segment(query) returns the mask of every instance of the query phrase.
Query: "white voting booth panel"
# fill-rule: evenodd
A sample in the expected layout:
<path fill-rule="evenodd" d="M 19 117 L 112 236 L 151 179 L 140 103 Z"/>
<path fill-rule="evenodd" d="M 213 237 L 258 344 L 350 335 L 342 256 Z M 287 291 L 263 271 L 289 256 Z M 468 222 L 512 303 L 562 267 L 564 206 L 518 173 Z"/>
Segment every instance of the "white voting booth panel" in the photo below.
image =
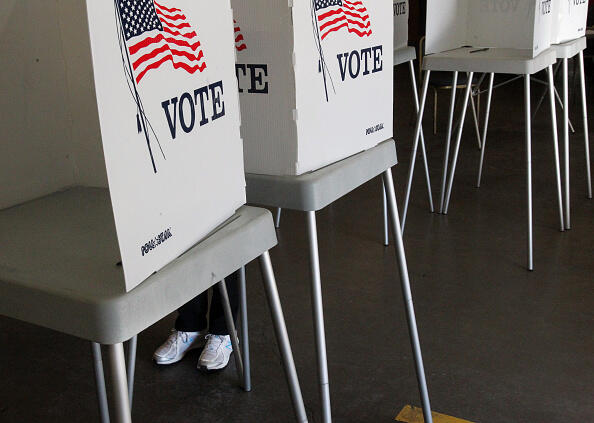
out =
<path fill-rule="evenodd" d="M 553 0 L 552 9 L 553 18 L 551 44 L 558 44 L 570 41 L 576 39 L 585 35 L 588 10 L 588 0 Z"/>
<path fill-rule="evenodd" d="M 246 200 L 237 90 L 234 72 L 234 53 L 232 13 L 229 1 L 192 0 L 80 1 L 10 0 L 0 3 L 0 50 L 3 65 L 0 74 L 0 139 L 3 153 L 0 157 L 1 209 L 77 185 L 109 187 L 126 288 L 130 290 L 189 248 L 229 217 Z M 93 239 L 88 239 L 89 251 L 93 252 Z"/>
<path fill-rule="evenodd" d="M 469 46 L 481 48 L 506 48 L 524 50 L 530 57 L 534 57 L 550 47 L 551 25 L 552 21 L 551 0 L 427 0 L 426 54 L 437 53 L 465 46 Z"/>
<path fill-rule="evenodd" d="M 308 0 L 289 2 L 270 0 L 231 0 L 236 24 L 236 36 L 241 38 L 237 45 L 236 73 L 239 85 L 241 112 L 241 130 L 244 146 L 246 172 L 271 175 L 297 175 L 317 169 L 372 147 L 392 136 L 392 90 L 393 34 L 392 5 L 386 0 Z"/>
<path fill-rule="evenodd" d="M 394 28 L 394 50 L 397 50 L 407 46 L 408 44 L 408 30 L 409 8 L 409 0 L 393 0 Z"/>

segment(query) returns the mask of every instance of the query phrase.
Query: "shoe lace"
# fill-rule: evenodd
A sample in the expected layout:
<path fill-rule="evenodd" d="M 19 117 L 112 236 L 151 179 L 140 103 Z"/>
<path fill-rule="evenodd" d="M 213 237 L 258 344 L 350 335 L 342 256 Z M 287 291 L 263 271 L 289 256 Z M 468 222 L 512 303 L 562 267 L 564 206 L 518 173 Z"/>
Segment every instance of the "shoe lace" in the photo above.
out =
<path fill-rule="evenodd" d="M 204 337 L 207 341 L 206 347 L 205 348 L 210 351 L 216 351 L 220 345 L 223 341 L 223 336 L 211 334 L 209 334 Z"/>

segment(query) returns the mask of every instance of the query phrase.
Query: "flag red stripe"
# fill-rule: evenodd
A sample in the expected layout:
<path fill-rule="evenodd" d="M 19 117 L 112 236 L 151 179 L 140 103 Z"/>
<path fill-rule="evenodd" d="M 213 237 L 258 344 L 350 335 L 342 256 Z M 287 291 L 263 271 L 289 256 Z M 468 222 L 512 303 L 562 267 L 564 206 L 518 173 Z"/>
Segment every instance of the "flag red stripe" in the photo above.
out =
<path fill-rule="evenodd" d="M 183 14 L 169 15 L 162 12 L 158 9 L 156 9 L 157 14 L 162 16 L 170 20 L 174 21 L 179 20 L 184 20 L 188 18 L 184 15 Z"/>
<path fill-rule="evenodd" d="M 165 37 L 161 34 L 156 35 L 158 36 L 146 38 L 138 43 L 134 45 L 129 47 L 130 54 L 136 54 L 139 50 L 152 44 L 164 40 L 170 43 L 175 44 L 181 47 L 188 47 L 195 51 L 201 44 L 200 41 L 194 43 L 190 43 L 184 40 L 179 40 L 175 38 L 171 37 Z"/>
<path fill-rule="evenodd" d="M 333 32 L 337 31 L 342 28 L 346 27 L 348 31 L 349 32 L 354 33 L 359 36 L 361 37 L 366 36 L 368 36 L 372 34 L 372 30 L 366 31 L 359 31 L 358 29 L 349 27 L 347 22 L 332 28 L 327 31 L 321 35 L 321 39 L 323 40 L 326 36 Z"/>
<path fill-rule="evenodd" d="M 198 61 L 203 58 L 204 55 L 202 50 L 199 51 L 198 55 L 194 55 L 185 51 L 178 50 L 170 48 L 168 44 L 164 44 L 164 45 L 160 47 L 155 49 L 150 52 L 143 55 L 134 61 L 133 65 L 134 71 L 140 66 L 147 61 L 152 59 L 162 53 L 169 50 L 172 54 L 176 56 L 185 57 L 191 61 Z"/>
<path fill-rule="evenodd" d="M 154 0 L 154 4 L 160 8 L 165 10 L 166 11 L 171 13 L 176 12 L 181 12 L 181 10 L 176 8 L 170 8 L 163 6 L 155 1 Z"/>
<path fill-rule="evenodd" d="M 152 63 L 148 66 L 141 72 L 140 72 L 136 78 L 137 84 L 141 80 L 148 71 L 160 67 L 164 62 L 171 61 L 174 68 L 177 69 L 181 68 L 187 71 L 188 73 L 193 74 L 197 71 L 202 72 L 206 67 L 206 63 L 202 62 L 200 65 L 190 66 L 185 63 L 181 62 L 176 62 L 173 60 L 173 56 L 170 54 L 156 62 Z"/>
<path fill-rule="evenodd" d="M 164 26 L 163 28 L 165 32 L 166 32 L 172 35 L 178 35 L 186 38 L 190 38 L 197 37 L 197 36 L 196 32 L 193 31 L 189 33 L 182 34 L 181 32 L 169 29 L 168 27 Z"/>
<path fill-rule="evenodd" d="M 320 31 L 323 32 L 325 28 L 334 24 L 337 23 L 342 20 L 346 20 L 349 24 L 358 25 L 361 29 L 365 29 L 370 27 L 370 23 L 368 20 L 366 24 L 364 24 L 360 23 L 360 22 L 349 19 L 345 16 L 341 16 L 341 17 L 335 19 L 331 21 L 327 21 L 323 24 L 320 27 Z"/>
<path fill-rule="evenodd" d="M 244 40 L 244 38 L 242 34 L 239 34 L 235 39 L 235 41 L 236 43 L 240 41 Z"/>

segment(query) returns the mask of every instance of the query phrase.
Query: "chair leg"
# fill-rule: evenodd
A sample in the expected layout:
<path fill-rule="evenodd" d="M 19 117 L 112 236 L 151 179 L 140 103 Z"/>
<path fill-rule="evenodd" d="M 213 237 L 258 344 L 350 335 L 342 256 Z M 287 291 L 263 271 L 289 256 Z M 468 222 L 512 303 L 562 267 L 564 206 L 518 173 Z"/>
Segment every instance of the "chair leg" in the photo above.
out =
<path fill-rule="evenodd" d="M 404 202 L 402 224 L 402 230 L 404 230 L 409 203 L 413 177 L 418 145 L 422 128 L 422 122 L 426 99 L 429 79 L 431 70 L 426 70 L 421 96 L 421 101 L 416 123 L 410 159 L 406 190 Z"/>
<path fill-rule="evenodd" d="M 307 417 L 300 387 L 288 336 L 284 318 L 275 280 L 273 270 L 268 251 L 266 251 L 259 258 L 263 279 L 265 289 L 280 351 L 283 360 L 284 368 L 288 384 L 297 421 L 303 423 L 307 423 Z"/>
<path fill-rule="evenodd" d="M 113 401 L 116 423 L 131 423 L 131 413 L 129 401 L 129 394 L 127 385 L 126 370 L 126 365 L 123 346 L 122 342 L 114 345 L 107 345 L 112 386 Z"/>
<path fill-rule="evenodd" d="M 528 262 L 528 270 L 533 271 L 533 237 L 532 214 L 532 161 L 531 152 L 532 148 L 531 141 L 531 121 L 530 88 L 530 74 L 524 74 L 525 117 L 526 155 L 526 161 L 527 195 L 527 222 Z"/>
<path fill-rule="evenodd" d="M 247 301 L 247 295 L 245 271 L 245 267 L 241 267 L 240 271 L 239 284 L 240 306 L 241 332 L 240 333 L 241 338 L 240 341 L 243 364 L 243 389 L 247 392 L 251 391 L 251 377 L 250 360 L 249 339 L 248 324 Z"/>
<path fill-rule="evenodd" d="M 101 423 L 109 423 L 110 421 L 104 373 L 101 350 L 101 346 L 97 343 L 91 342 L 95 376 L 99 410 Z"/>
<path fill-rule="evenodd" d="M 440 208 L 439 213 L 444 213 L 444 205 L 446 186 L 447 171 L 449 162 L 449 157 L 452 132 L 454 115 L 456 100 L 456 94 L 457 90 L 453 88 L 452 92 L 450 108 L 449 115 L 448 128 L 445 146 L 443 166 L 441 185 L 440 200 Z M 453 73 L 452 87 L 457 87 L 458 72 L 457 71 Z"/>
<path fill-rule="evenodd" d="M 384 242 L 384 246 L 389 246 L 389 237 L 388 218 L 385 186 L 383 186 L 383 182 L 382 182 L 383 204 L 383 220 Z"/>
<path fill-rule="evenodd" d="M 462 110 L 457 136 L 456 142 L 453 155 L 448 186 L 446 196 L 444 208 L 444 214 L 448 214 L 449 205 L 455 172 L 461 140 L 470 94 L 474 72 L 470 72 L 468 76 L 468 82 L 465 91 L 465 96 L 463 101 Z"/>
<path fill-rule="evenodd" d="M 280 224 L 281 212 L 282 210 L 279 206 L 276 211 L 275 222 L 275 228 L 280 228 Z"/>
<path fill-rule="evenodd" d="M 128 356 L 127 369 L 129 400 L 130 408 L 132 408 L 133 398 L 134 383 L 135 373 L 135 367 L 137 351 L 137 335 L 136 335 L 130 339 L 128 343 Z"/>
<path fill-rule="evenodd" d="M 229 299 L 225 281 L 224 279 L 217 284 L 221 298 L 225 317 L 225 321 L 229 332 L 233 349 L 233 354 L 235 361 L 239 381 L 243 381 L 244 377 L 244 372 L 242 358 L 233 317 Z"/>
<path fill-rule="evenodd" d="M 592 193 L 591 170 L 590 162 L 589 139 L 588 119 L 586 93 L 585 80 L 584 63 L 583 50 L 579 54 L 580 78 L 580 82 L 582 102 L 583 118 L 585 148 L 586 166 L 587 190 L 587 195 L 589 199 L 592 199 Z"/>
<path fill-rule="evenodd" d="M 483 135 L 481 153 L 476 187 L 479 188 L 481 183 L 482 173 L 483 170 L 484 156 L 486 148 L 486 143 L 490 112 L 492 96 L 493 86 L 495 73 L 491 73 L 490 75 L 488 92 L 487 96 L 487 100 L 485 120 L 483 131 Z"/>
<path fill-rule="evenodd" d="M 564 172 L 565 194 L 565 229 L 571 229 L 570 211 L 570 172 L 569 168 L 570 164 L 569 149 L 569 98 L 568 75 L 568 58 L 562 59 L 563 75 L 563 97 L 562 101 L 563 107 L 563 132 L 564 154 Z M 552 108 L 552 113 L 555 113 L 553 103 Z"/>
<path fill-rule="evenodd" d="M 393 232 L 394 242 L 399 270 L 404 303 L 405 304 L 409 334 L 415 362 L 415 368 L 421 399 L 424 418 L 424 422 L 428 423 L 432 423 L 431 409 L 420 344 L 417 327 L 408 272 L 405 254 L 400 227 L 391 169 L 387 169 L 383 174 L 383 178 L 387 191 L 388 205 Z"/>
<path fill-rule="evenodd" d="M 560 224 L 560 230 L 564 231 L 565 227 L 564 222 L 561 176 L 559 157 L 558 132 L 556 111 L 555 104 L 553 71 L 552 66 L 549 66 L 548 72 L 549 86 L 549 93 L 551 112 L 551 118 L 553 134 L 554 160 L 555 166 L 558 201 Z M 564 128 L 567 132 L 567 122 L 566 120 Z"/>
<path fill-rule="evenodd" d="M 424 137 L 424 133 L 421 126 L 420 138 L 421 148 L 425 174 L 430 210 L 433 214 L 434 208 L 432 196 L 432 191 L 428 164 L 426 150 L 426 146 Z M 415 106 L 416 111 L 418 114 L 420 108 L 418 94 L 414 65 L 412 59 L 409 63 L 410 72 L 413 91 L 413 98 Z"/>
<path fill-rule="evenodd" d="M 310 258 L 310 266 L 312 289 L 312 298 L 314 329 L 316 341 L 317 355 L 319 386 L 322 404 L 322 421 L 325 423 L 331 422 L 331 409 L 329 387 L 329 382 L 325 336 L 321 282 L 318 248 L 317 229 L 315 211 L 307 211 L 307 223 L 309 240 Z"/>

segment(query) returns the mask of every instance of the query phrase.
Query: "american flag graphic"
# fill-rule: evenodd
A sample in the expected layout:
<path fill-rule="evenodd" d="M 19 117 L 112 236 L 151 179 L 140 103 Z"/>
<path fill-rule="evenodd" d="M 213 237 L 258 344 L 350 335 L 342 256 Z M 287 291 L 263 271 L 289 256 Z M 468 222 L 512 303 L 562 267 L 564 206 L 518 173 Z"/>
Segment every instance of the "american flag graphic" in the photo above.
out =
<path fill-rule="evenodd" d="M 346 0 L 314 0 L 314 4 L 318 22 L 320 38 L 322 40 L 332 33 L 338 31 L 343 28 L 349 32 L 355 34 L 360 37 L 368 36 L 372 33 L 370 20 L 367 10 L 361 0 L 356 0 L 352 1 Z"/>
<path fill-rule="evenodd" d="M 235 42 L 236 50 L 239 51 L 245 50 L 247 47 L 243 36 L 241 32 L 241 30 L 237 22 L 234 19 L 234 30 Z"/>
<path fill-rule="evenodd" d="M 181 9 L 165 7 L 153 0 L 117 0 L 118 9 L 121 19 L 122 29 L 135 77 L 136 84 L 140 82 L 147 72 L 160 66 L 170 61 L 175 69 L 182 69 L 192 74 L 198 71 L 202 72 L 206 68 L 206 64 L 200 42 L 195 32 Z"/>

